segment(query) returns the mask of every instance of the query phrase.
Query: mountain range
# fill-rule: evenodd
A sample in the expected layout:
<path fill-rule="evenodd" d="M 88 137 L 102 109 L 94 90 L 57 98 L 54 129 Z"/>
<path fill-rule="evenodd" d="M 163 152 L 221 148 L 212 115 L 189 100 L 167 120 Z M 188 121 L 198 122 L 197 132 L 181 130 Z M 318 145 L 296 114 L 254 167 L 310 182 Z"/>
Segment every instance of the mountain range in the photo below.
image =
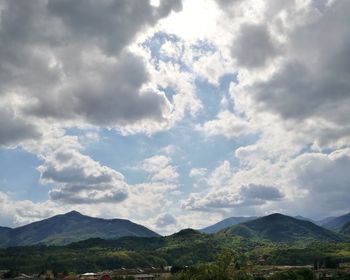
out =
<path fill-rule="evenodd" d="M 57 271 L 71 271 L 77 273 L 83 273 L 87 271 L 101 271 L 124 267 L 129 268 L 141 267 L 180 266 L 190 266 L 205 262 L 215 262 L 219 255 L 228 250 L 233 250 L 237 255 L 238 259 L 245 258 L 254 263 L 259 262 L 260 256 L 264 256 L 266 264 L 273 265 L 306 265 L 311 264 L 316 260 L 321 260 L 327 257 L 339 256 L 344 260 L 350 260 L 350 242 L 346 243 L 350 239 L 340 234 L 325 229 L 310 222 L 279 214 L 273 214 L 232 226 L 213 234 L 202 233 L 193 229 L 185 229 L 168 236 L 141 237 L 135 236 L 126 236 L 115 239 L 92 238 L 62 246 L 29 246 L 13 247 L 0 249 L 0 270 L 13 267 L 25 273 L 36 273 L 49 269 Z M 75 212 L 59 216 L 61 223 L 63 218 L 70 220 L 72 215 L 77 219 L 87 219 L 82 215 Z M 86 230 L 87 223 L 83 226 Z M 59 238 L 54 244 L 58 244 Z M 51 237 L 51 241 L 55 238 Z"/>
<path fill-rule="evenodd" d="M 17 228 L 13 228 L 0 227 L 0 247 L 21 246 L 35 245 L 39 244 L 48 245 L 64 245 L 93 238 L 97 238 L 109 240 L 127 236 L 132 237 L 159 237 L 160 235 L 143 226 L 124 219 L 103 219 L 86 216 L 76 211 L 73 211 L 68 213 L 59 215 L 23 226 Z M 219 236 L 236 237 L 254 240 L 265 240 L 273 242 L 286 242 L 290 243 L 299 242 L 330 241 L 343 241 L 346 235 L 350 235 L 350 225 L 344 226 L 345 222 L 350 215 L 346 215 L 336 218 L 328 219 L 328 225 L 332 225 L 340 234 L 317 225 L 300 216 L 292 217 L 280 214 L 274 214 L 258 218 L 254 217 L 233 217 L 225 219 L 213 225 L 197 231 L 190 229 L 180 231 L 176 236 L 180 236 L 184 235 L 186 238 L 191 234 L 189 239 L 192 239 L 194 233 L 216 234 Z M 339 228 L 343 224 L 343 229 Z"/>
<path fill-rule="evenodd" d="M 103 219 L 86 216 L 76 211 L 73 211 L 68 213 L 56 216 L 20 227 L 12 229 L 10 228 L 0 228 L 0 247 L 19 246 L 23 246 L 39 244 L 52 245 L 63 245 L 79 241 L 97 237 L 105 239 L 116 239 L 120 237 L 127 236 L 154 237 L 159 236 L 158 234 L 141 225 L 136 224 L 128 220 L 120 219 Z"/>
<path fill-rule="evenodd" d="M 220 231 L 229 227 L 259 218 L 260 217 L 251 216 L 247 216 L 249 217 L 230 217 L 216 223 L 207 227 L 203 228 L 199 230 L 201 232 L 210 234 L 219 232 Z M 310 219 L 299 215 L 294 217 L 295 219 L 307 221 L 315 223 L 312 219 Z"/>
<path fill-rule="evenodd" d="M 323 220 L 319 221 L 319 225 L 320 225 L 325 228 L 335 231 L 340 231 L 346 224 L 350 223 L 350 213 L 337 217 L 330 217 Z"/>

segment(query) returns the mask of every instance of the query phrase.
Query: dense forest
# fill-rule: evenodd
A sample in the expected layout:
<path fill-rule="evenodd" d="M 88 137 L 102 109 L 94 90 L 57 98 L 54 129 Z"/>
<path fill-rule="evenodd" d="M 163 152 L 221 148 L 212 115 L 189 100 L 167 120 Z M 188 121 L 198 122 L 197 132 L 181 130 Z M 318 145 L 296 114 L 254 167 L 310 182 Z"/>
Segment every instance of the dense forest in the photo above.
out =
<path fill-rule="evenodd" d="M 350 262 L 350 243 L 342 242 L 318 242 L 307 244 L 280 243 L 268 241 L 255 241 L 243 238 L 224 235 L 210 235 L 197 232 L 193 230 L 185 230 L 171 236 L 147 238 L 137 237 L 125 237 L 115 240 L 92 239 L 64 246 L 42 246 L 12 247 L 0 250 L 0 269 L 11 269 L 29 273 L 36 273 L 44 270 L 67 271 L 81 273 L 88 271 L 98 271 L 124 267 L 128 268 L 141 267 L 159 267 L 169 265 L 182 267 L 187 266 L 194 266 L 204 263 L 216 262 L 219 253 L 228 249 L 232 253 L 240 266 L 261 263 L 262 259 L 264 265 L 309 265 L 317 261 L 322 262 L 327 256 L 338 262 Z"/>

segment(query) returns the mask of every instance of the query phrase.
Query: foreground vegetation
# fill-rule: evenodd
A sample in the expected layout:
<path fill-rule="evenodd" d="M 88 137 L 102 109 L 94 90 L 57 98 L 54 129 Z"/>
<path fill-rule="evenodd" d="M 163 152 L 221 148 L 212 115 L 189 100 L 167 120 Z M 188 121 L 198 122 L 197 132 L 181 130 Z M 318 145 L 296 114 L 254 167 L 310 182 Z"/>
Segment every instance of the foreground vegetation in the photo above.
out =
<path fill-rule="evenodd" d="M 241 269 L 240 265 L 234 257 L 228 250 L 222 254 L 220 254 L 215 262 L 208 264 L 204 264 L 194 267 L 189 268 L 174 275 L 170 280 L 262 280 L 266 279 L 265 275 L 259 273 L 259 269 L 255 268 L 254 270 L 250 269 Z M 275 280 L 314 280 L 314 273 L 309 269 L 301 268 L 303 269 L 297 269 L 278 272 L 273 273 L 268 279 Z"/>
<path fill-rule="evenodd" d="M 44 270 L 66 271 L 80 273 L 88 271 L 100 271 L 124 267 L 128 268 L 143 267 L 159 267 L 169 265 L 181 267 L 185 266 L 196 267 L 202 263 L 215 263 L 218 254 L 226 249 L 232 252 L 237 264 L 243 267 L 248 264 L 256 265 L 262 262 L 266 265 L 312 265 L 316 262 L 322 262 L 327 256 L 338 262 L 350 262 L 350 243 L 323 242 L 313 243 L 279 243 L 263 240 L 254 240 L 222 234 L 213 235 L 203 234 L 193 230 L 183 230 L 176 234 L 166 237 L 143 238 L 139 237 L 126 237 L 115 240 L 92 239 L 64 246 L 44 246 L 14 247 L 0 250 L 0 269 L 9 269 L 16 270 L 26 273 L 37 273 Z M 215 270 L 215 266 L 209 266 L 208 271 Z"/>

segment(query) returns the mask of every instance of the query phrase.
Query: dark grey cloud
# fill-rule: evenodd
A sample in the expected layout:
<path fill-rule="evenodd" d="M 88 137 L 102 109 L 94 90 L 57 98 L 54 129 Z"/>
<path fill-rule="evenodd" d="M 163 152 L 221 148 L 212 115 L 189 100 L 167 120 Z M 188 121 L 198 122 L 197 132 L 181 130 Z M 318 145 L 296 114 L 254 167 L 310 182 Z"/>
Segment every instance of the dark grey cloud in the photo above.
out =
<path fill-rule="evenodd" d="M 248 68 L 256 68 L 260 67 L 265 66 L 267 62 L 278 55 L 281 51 L 278 45 L 271 36 L 268 29 L 267 25 L 249 24 L 245 24 L 240 27 L 239 33 L 235 39 L 232 44 L 231 53 L 233 57 L 237 62 L 240 66 Z"/>
<path fill-rule="evenodd" d="M 10 108 L 4 108 L 0 106 L 0 146 L 8 146 L 15 145 L 19 143 L 24 140 L 36 138 L 40 138 L 40 133 L 38 128 L 34 125 L 21 118 L 16 116 L 15 112 Z"/>
<path fill-rule="evenodd" d="M 267 81 L 253 83 L 251 87 L 247 88 L 254 101 L 252 105 L 259 111 L 268 111 L 280 116 L 282 120 L 287 120 L 298 124 L 302 121 L 310 121 L 327 123 L 327 125 L 318 126 L 314 136 L 322 143 L 330 143 L 349 135 L 350 93 L 350 44 L 350 28 L 346 21 L 349 17 L 350 5 L 349 1 L 336 1 L 331 5 L 318 9 L 319 16 L 288 31 L 286 35 L 288 39 L 285 48 L 284 62 Z M 298 129 L 303 130 L 306 125 L 301 125 Z"/>
<path fill-rule="evenodd" d="M 96 61 L 94 65 L 85 65 L 81 61 L 80 66 L 85 68 L 77 74 L 76 80 L 72 81 L 60 90 L 56 95 L 56 102 L 52 102 L 52 98 L 42 98 L 32 105 L 25 109 L 26 113 L 42 117 L 50 117 L 68 119 L 81 118 L 88 123 L 105 126 L 124 125 L 134 123 L 140 120 L 147 119 L 157 122 L 163 121 L 163 110 L 169 106 L 165 96 L 153 90 L 141 91 L 141 87 L 150 80 L 142 59 L 129 52 L 122 52 L 119 57 L 119 62 L 108 63 Z M 89 76 L 83 76 L 85 72 Z"/>
<path fill-rule="evenodd" d="M 153 25 L 172 11 L 179 11 L 182 7 L 181 0 L 165 0 L 157 7 L 150 5 L 150 0 L 130 1 L 123 0 L 81 1 L 36 0 L 32 2 L 15 0 L 13 1 L 3 1 L 1 5 L 0 30 L 0 96 L 21 97 L 21 105 L 10 101 L 3 106 L 9 106 L 19 116 L 17 119 L 53 121 L 54 122 L 67 120 L 71 123 L 84 123 L 111 127 L 133 125 L 145 121 L 156 123 L 164 122 L 164 114 L 170 107 L 165 95 L 156 90 L 143 88 L 150 80 L 146 66 L 143 59 L 125 49 L 138 33 Z M 27 126 L 22 124 L 23 129 Z"/>
<path fill-rule="evenodd" d="M 67 0 L 49 0 L 48 5 L 48 10 L 50 14 L 59 18 L 66 31 L 74 38 L 68 38 L 68 40 L 80 40 L 84 43 L 97 44 L 102 50 L 111 55 L 116 55 L 126 46 L 141 29 L 147 25 L 153 25 L 161 18 L 166 16 L 173 10 L 179 10 L 182 8 L 180 0 L 170 0 L 162 1 L 158 8 L 151 6 L 149 0 L 130 1 L 122 0 L 111 1 L 107 0 L 98 1 L 84 0 L 71 1 Z"/>
<path fill-rule="evenodd" d="M 292 162 L 290 172 L 293 179 L 293 183 L 299 187 L 304 194 L 296 199 L 294 202 L 301 211 L 308 212 L 311 216 L 329 215 L 332 213 L 336 214 L 340 209 L 344 211 L 350 211 L 350 204 L 349 206 L 350 194 L 349 190 L 350 182 L 350 153 L 348 149 L 343 149 L 330 154 L 312 153 L 302 155 Z"/>
<path fill-rule="evenodd" d="M 82 189 L 86 190 L 86 186 L 73 185 L 68 188 L 54 189 L 49 192 L 49 198 L 53 201 L 60 202 L 64 204 L 85 204 L 108 203 L 115 203 L 124 201 L 128 196 L 127 190 L 121 189 L 113 190 L 114 186 L 105 186 L 105 188 L 111 190 L 102 193 L 100 190 L 94 190 L 83 192 L 79 192 L 76 190 Z"/>
<path fill-rule="evenodd" d="M 240 193 L 246 200 L 252 200 L 250 199 L 256 200 L 254 199 L 261 200 L 277 200 L 283 198 L 283 194 L 276 188 L 271 186 L 268 186 L 251 184 L 247 186 L 242 186 Z"/>

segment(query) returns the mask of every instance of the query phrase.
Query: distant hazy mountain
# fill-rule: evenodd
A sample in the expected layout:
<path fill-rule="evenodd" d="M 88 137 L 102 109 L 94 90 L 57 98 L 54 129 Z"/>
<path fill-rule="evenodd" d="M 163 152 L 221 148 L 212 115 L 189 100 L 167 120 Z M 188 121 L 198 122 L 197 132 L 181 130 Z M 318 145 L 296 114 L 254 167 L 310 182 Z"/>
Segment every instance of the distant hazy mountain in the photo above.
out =
<path fill-rule="evenodd" d="M 273 214 L 260 218 L 233 226 L 223 231 L 225 234 L 253 239 L 267 240 L 275 242 L 301 242 L 324 241 L 338 241 L 342 240 L 342 237 L 335 233 L 309 222 L 280 214 Z"/>
<path fill-rule="evenodd" d="M 17 246 L 22 246 L 38 244 L 63 245 L 91 238 L 115 239 L 124 236 L 154 237 L 159 235 L 143 226 L 130 222 L 132 221 L 121 219 L 104 219 L 91 217 L 83 215 L 75 211 L 73 211 L 66 214 L 56 216 L 13 229 L 0 229 L 0 247 Z"/>
<path fill-rule="evenodd" d="M 296 216 L 293 217 L 300 220 L 308 221 L 314 223 L 315 223 L 315 221 L 309 218 L 304 217 L 300 215 Z"/>
<path fill-rule="evenodd" d="M 231 218 L 227 218 L 213 225 L 200 229 L 200 233 L 201 232 L 210 234 L 218 232 L 226 228 L 245 222 L 258 218 L 256 217 L 229 217 Z"/>
<path fill-rule="evenodd" d="M 337 217 L 330 217 L 323 220 L 319 222 L 320 225 L 325 228 L 335 231 L 340 231 L 346 224 L 350 222 L 350 213 L 348 213 L 348 214 Z"/>
<path fill-rule="evenodd" d="M 345 225 L 343 227 L 340 232 L 340 233 L 350 236 L 350 222 Z"/>

